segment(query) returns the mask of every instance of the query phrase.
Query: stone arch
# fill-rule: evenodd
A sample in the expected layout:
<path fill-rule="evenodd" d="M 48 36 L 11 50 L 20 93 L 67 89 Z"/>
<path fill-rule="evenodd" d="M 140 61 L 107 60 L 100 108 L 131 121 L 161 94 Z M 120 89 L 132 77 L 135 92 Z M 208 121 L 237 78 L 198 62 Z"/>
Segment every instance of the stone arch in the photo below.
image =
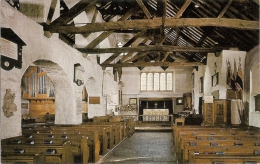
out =
<path fill-rule="evenodd" d="M 73 79 L 70 79 L 66 72 L 63 69 L 60 65 L 49 60 L 38 60 L 34 62 L 33 63 L 47 73 L 48 77 L 52 80 L 55 90 L 55 124 L 77 124 L 82 122 L 78 122 L 76 111 L 76 102 L 74 94 L 73 81 Z"/>

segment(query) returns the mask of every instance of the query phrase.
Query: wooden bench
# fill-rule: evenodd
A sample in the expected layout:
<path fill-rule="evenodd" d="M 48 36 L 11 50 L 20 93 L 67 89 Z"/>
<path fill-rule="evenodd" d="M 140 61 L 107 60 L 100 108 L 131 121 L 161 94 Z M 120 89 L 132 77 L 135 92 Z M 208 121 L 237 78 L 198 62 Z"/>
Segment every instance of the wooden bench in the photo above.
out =
<path fill-rule="evenodd" d="M 203 132 L 197 132 L 193 133 L 193 132 L 184 133 L 180 134 L 177 141 L 176 140 L 175 149 L 177 153 L 182 147 L 183 145 L 183 137 L 192 136 L 194 136 L 194 139 L 203 139 L 202 137 L 200 138 L 198 137 L 201 136 L 206 136 L 203 138 L 209 140 L 213 140 L 214 138 L 214 136 L 232 136 L 227 138 L 232 138 L 233 135 L 233 139 L 237 138 L 234 136 L 238 136 L 237 139 L 238 139 L 241 135 L 240 140 L 242 136 L 244 136 L 250 138 L 259 138 L 260 134 L 255 133 L 251 133 L 240 131 L 235 132 L 237 133 L 231 133 L 228 131 L 217 131 L 213 133 L 211 132 L 205 131 L 201 131 Z M 224 138 L 219 137 L 219 139 L 224 140 Z"/>
<path fill-rule="evenodd" d="M 213 142 L 216 141 L 222 140 L 233 141 L 235 142 L 240 141 L 251 140 L 260 141 L 260 136 L 248 135 L 243 135 L 235 136 L 227 134 L 225 135 L 203 135 L 193 136 L 188 135 L 182 136 L 183 137 L 179 140 L 181 141 L 177 143 L 176 149 L 175 149 L 177 154 L 179 155 L 183 152 L 184 146 L 187 143 L 196 142 L 198 140 L 209 140 Z"/>
<path fill-rule="evenodd" d="M 90 150 L 89 145 L 93 145 L 93 142 L 89 140 L 88 139 L 86 136 L 79 136 L 79 138 L 69 138 L 66 136 L 64 136 L 60 138 L 54 138 L 54 135 L 50 134 L 46 136 L 45 135 L 37 134 L 35 134 L 39 136 L 37 137 L 33 137 L 33 133 L 32 135 L 24 136 L 19 136 L 6 139 L 3 139 L 1 142 L 2 145 L 61 145 L 66 142 L 71 142 L 71 145 L 75 147 L 78 147 L 78 149 L 72 149 L 72 151 L 75 161 L 77 158 L 77 161 L 74 162 L 77 162 L 88 163 L 90 154 Z"/>
<path fill-rule="evenodd" d="M 100 158 L 100 143 L 98 131 L 90 132 L 67 130 L 69 131 L 59 130 L 61 131 L 58 130 L 54 131 L 47 131 L 35 133 L 31 133 L 25 134 L 23 135 L 35 140 L 35 142 L 39 142 L 41 143 L 46 141 L 46 142 L 50 141 L 54 143 L 55 142 L 62 142 L 68 140 L 74 145 L 79 147 L 80 149 L 83 145 L 84 148 L 87 147 L 88 149 L 83 149 L 81 150 L 82 158 L 85 159 L 89 156 L 89 162 L 97 162 Z M 88 139 L 82 143 L 84 141 L 79 141 L 83 138 L 81 137 L 85 137 Z"/>
<path fill-rule="evenodd" d="M 61 133 L 64 132 L 65 134 L 66 130 L 68 133 L 69 131 L 74 132 L 72 131 L 76 132 L 81 133 L 79 132 L 89 133 L 97 131 L 99 135 L 100 140 L 102 145 L 102 153 L 103 155 L 107 153 L 109 151 L 106 149 L 112 149 L 114 146 L 114 133 L 112 127 L 113 126 L 101 126 L 81 125 L 78 125 L 74 126 L 53 126 L 51 127 L 51 131 L 53 132 L 57 131 Z"/>
<path fill-rule="evenodd" d="M 1 145 L 2 147 L 2 154 L 1 152 L 2 157 L 16 155 L 18 156 L 18 154 L 22 156 L 23 155 L 28 156 L 28 154 L 36 154 L 45 153 L 46 155 L 46 163 L 55 163 L 59 164 L 64 163 L 73 163 L 74 161 L 74 157 L 73 152 L 77 151 L 78 148 L 73 146 L 72 147 L 70 142 L 66 142 L 62 145 L 22 145 L 18 144 L 14 145 Z"/>
<path fill-rule="evenodd" d="M 230 127 L 212 127 L 192 126 L 173 126 L 173 130 L 174 144 L 179 142 L 182 135 L 201 135 L 205 134 L 212 135 L 216 135 L 216 132 L 221 132 L 228 133 L 231 135 L 236 135 L 239 133 L 246 133 L 249 135 L 259 135 L 260 133 L 259 129 L 257 128 L 242 128 L 234 127 L 236 128 Z"/>
<path fill-rule="evenodd" d="M 44 125 L 43 124 L 35 125 L 31 125 L 23 126 L 23 134 L 29 136 L 30 134 L 34 136 L 32 137 L 37 140 L 37 142 L 41 143 L 45 141 L 51 141 L 54 143 L 59 143 L 65 140 L 60 137 L 65 137 L 73 143 L 72 144 L 77 142 L 72 142 L 73 138 L 78 138 L 78 135 L 83 135 L 88 136 L 88 140 L 93 140 L 93 151 L 94 157 L 93 162 L 97 162 L 101 156 L 98 155 L 105 155 L 108 151 L 108 149 L 111 149 L 117 144 L 134 131 L 134 123 L 133 119 L 128 119 L 124 121 L 114 120 L 110 118 L 110 122 L 86 122 L 80 125 L 52 125 L 48 124 Z M 98 137 L 94 137 L 92 133 L 97 133 Z M 99 150 L 97 153 L 98 147 L 97 140 L 99 140 Z M 92 151 L 91 146 L 88 142 L 90 152 Z M 89 155 L 91 160 L 91 153 Z M 95 142 L 94 139 L 95 138 Z"/>
<path fill-rule="evenodd" d="M 204 138 L 202 137 L 197 136 L 196 137 L 197 133 L 196 134 L 191 135 L 187 134 L 180 139 L 175 146 L 178 159 L 187 159 L 187 155 L 190 146 L 197 146 L 195 145 L 202 146 L 207 145 L 216 146 L 220 146 L 222 145 L 227 146 L 231 145 L 235 146 L 248 145 L 254 146 L 252 145 L 259 145 L 259 136 L 253 135 L 248 135 L 248 133 L 238 132 L 240 133 L 239 137 L 238 137 L 234 135 L 230 135 L 229 131 L 225 132 L 223 131 L 215 132 L 214 135 L 210 134 L 207 133 L 209 132 L 204 131 L 202 133 L 198 132 L 198 133 L 199 134 L 204 136 Z M 216 137 L 215 134 L 219 135 L 219 137 Z M 242 139 L 244 138 L 245 140 Z"/>
<path fill-rule="evenodd" d="M 182 131 L 178 132 L 180 133 L 175 134 L 174 141 L 175 139 L 174 143 L 176 143 L 175 146 L 176 149 L 178 149 L 178 143 L 180 143 L 183 136 L 190 136 L 207 135 L 211 136 L 218 135 L 228 135 L 237 136 L 241 135 L 254 136 L 259 136 L 260 134 L 258 131 L 245 131 L 237 129 L 233 130 L 235 129 L 229 130 L 231 129 L 210 129 L 205 128 L 205 129 L 198 130 Z"/>
<path fill-rule="evenodd" d="M 237 154 L 211 154 L 207 153 L 205 154 L 197 153 L 193 151 L 192 150 L 189 154 L 189 163 L 203 164 L 208 163 L 218 164 L 233 163 L 246 163 L 251 164 L 255 163 L 255 164 L 260 162 L 260 155 L 258 154 L 248 153 L 250 154 L 245 153 Z"/>
<path fill-rule="evenodd" d="M 1 156 L 1 163 L 18 163 L 35 164 L 42 164 L 46 163 L 46 154 L 43 152 L 35 154 L 27 154 L 29 153 L 25 154 L 26 153 L 22 154 L 9 154 L 7 153 Z"/>
<path fill-rule="evenodd" d="M 208 150 L 209 149 L 213 151 L 218 151 L 215 149 L 219 149 L 225 147 L 230 147 L 244 149 L 250 150 L 249 154 L 255 151 L 251 149 L 260 149 L 260 143 L 259 139 L 260 133 L 259 128 L 249 127 L 213 127 L 191 126 L 173 126 L 173 133 L 175 150 L 176 152 L 178 161 L 185 162 L 189 161 L 189 157 L 190 151 L 197 151 L 201 152 L 204 148 L 208 146 Z M 241 155 L 234 152 L 232 155 Z M 227 149 L 225 152 L 228 153 Z"/>
<path fill-rule="evenodd" d="M 68 134 L 66 135 L 72 134 L 70 135 L 77 134 L 84 135 L 88 136 L 88 138 L 93 140 L 94 144 L 95 145 L 100 144 L 100 155 L 105 155 L 108 151 L 108 134 L 110 134 L 110 129 L 106 128 L 102 128 L 88 127 L 88 128 L 80 126 L 70 126 L 66 127 L 62 126 L 64 127 L 52 127 L 51 129 L 51 133 L 56 134 Z M 71 139 L 74 136 L 70 136 Z"/>
<path fill-rule="evenodd" d="M 225 132 L 226 131 L 221 131 L 213 133 L 209 132 L 196 132 L 196 134 L 191 132 L 192 133 L 186 133 L 180 136 L 178 141 L 175 145 L 175 148 L 176 152 L 183 148 L 184 142 L 195 140 L 217 140 L 215 139 L 224 140 L 238 140 L 247 139 L 251 138 L 260 139 L 260 133 L 259 135 L 253 134 L 255 135 L 250 135 L 246 132 L 244 132 L 230 133 L 229 131 Z"/>
<path fill-rule="evenodd" d="M 134 135 L 135 129 L 135 125 L 134 118 L 132 117 L 128 118 L 123 119 L 125 123 L 125 128 L 126 126 L 125 131 L 125 137 L 130 137 L 133 133 Z"/>
<path fill-rule="evenodd" d="M 199 152 L 200 148 L 200 147 L 209 146 L 211 146 L 212 150 L 215 147 L 229 147 L 227 146 L 240 147 L 242 150 L 242 147 L 253 147 L 257 146 L 260 148 L 259 140 L 248 140 L 244 141 L 230 140 L 218 140 L 212 141 L 204 140 L 200 140 L 200 141 L 185 143 L 184 146 L 183 150 L 181 150 L 178 156 L 178 160 L 184 161 L 188 160 L 188 155 L 189 151 L 193 149 L 194 151 L 194 146 Z"/>
<path fill-rule="evenodd" d="M 122 139 L 123 138 L 119 136 L 122 136 L 123 130 L 123 124 L 119 123 L 103 122 L 85 122 L 87 123 L 83 123 L 82 126 L 90 126 L 99 127 L 97 126 L 102 127 L 111 127 L 112 131 L 110 138 L 110 144 L 113 148 L 114 146 L 114 145 L 118 144 Z"/>
<path fill-rule="evenodd" d="M 95 129 L 93 130 L 103 129 L 105 128 L 107 139 L 107 140 L 111 141 L 109 143 L 109 148 L 113 148 L 115 144 L 115 143 L 119 142 L 119 134 L 118 132 L 120 128 L 118 124 L 112 124 L 101 122 L 94 123 L 92 122 L 88 122 L 81 125 L 59 125 L 53 126 L 50 128 L 54 130 L 57 129 L 62 129 L 71 127 L 76 128 L 88 130 L 89 129 Z"/>
<path fill-rule="evenodd" d="M 99 123 L 87 123 L 89 124 L 79 125 L 60 125 L 45 127 L 39 127 L 35 128 L 33 127 L 28 129 L 28 128 L 24 131 L 23 132 L 24 134 L 27 133 L 52 133 L 52 135 L 56 134 L 56 138 L 61 136 L 59 135 L 63 134 L 76 133 L 88 135 L 90 139 L 90 137 L 91 133 L 95 133 L 96 130 L 98 132 L 101 139 L 101 142 L 98 144 L 102 144 L 102 149 L 100 149 L 100 151 L 102 154 L 103 155 L 107 153 L 107 149 L 109 148 L 112 149 L 116 141 L 114 139 L 114 129 L 118 128 L 118 126 L 116 127 L 113 126 L 115 125 L 95 125 Z M 110 144 L 108 146 L 108 139 L 110 140 Z M 95 151 L 96 156 L 97 156 L 97 152 Z M 34 135 L 37 136 L 37 135 L 38 134 Z"/>
<path fill-rule="evenodd" d="M 126 137 L 131 136 L 129 135 L 133 134 L 135 125 L 134 122 L 134 118 L 121 119 L 123 118 L 120 116 L 96 116 L 94 117 L 93 118 L 93 122 L 96 123 L 105 123 L 103 122 L 117 123 L 121 122 L 121 125 L 123 122 L 125 129 L 124 127 L 125 132 L 124 130 L 121 135 L 123 134 L 123 138 Z"/>

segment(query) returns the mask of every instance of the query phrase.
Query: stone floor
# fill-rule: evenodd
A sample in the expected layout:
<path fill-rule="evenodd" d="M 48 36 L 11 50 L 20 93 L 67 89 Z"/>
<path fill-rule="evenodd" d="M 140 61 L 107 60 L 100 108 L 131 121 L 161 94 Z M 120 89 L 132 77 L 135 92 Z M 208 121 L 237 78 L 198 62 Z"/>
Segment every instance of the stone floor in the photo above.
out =
<path fill-rule="evenodd" d="M 150 164 L 154 163 L 159 164 L 169 164 L 176 163 L 176 157 L 174 153 L 172 132 L 137 132 L 130 137 L 124 140 L 99 161 L 100 164 L 120 163 L 125 164 Z"/>

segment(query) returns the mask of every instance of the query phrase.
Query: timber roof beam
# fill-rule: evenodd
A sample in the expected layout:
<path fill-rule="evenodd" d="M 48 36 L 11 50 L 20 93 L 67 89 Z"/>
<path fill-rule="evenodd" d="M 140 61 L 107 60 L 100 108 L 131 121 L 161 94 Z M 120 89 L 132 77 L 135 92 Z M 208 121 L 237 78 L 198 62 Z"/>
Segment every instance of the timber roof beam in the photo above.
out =
<path fill-rule="evenodd" d="M 113 22 L 97 23 L 93 23 L 87 24 L 84 26 L 74 27 L 76 26 L 60 26 L 50 25 L 45 27 L 45 30 L 47 30 L 53 33 L 67 33 L 65 34 L 71 33 L 75 34 L 77 33 L 81 33 L 98 32 L 102 31 L 121 30 L 133 29 L 137 30 L 152 29 L 160 28 L 163 22 L 162 23 L 162 18 L 153 18 L 155 19 L 130 20 Z M 165 28 L 188 27 L 200 27 L 209 26 L 220 27 L 240 29 L 247 30 L 258 30 L 260 29 L 259 25 L 259 21 L 253 21 L 237 19 L 225 18 L 181 18 L 177 19 L 169 17 L 165 18 Z"/>

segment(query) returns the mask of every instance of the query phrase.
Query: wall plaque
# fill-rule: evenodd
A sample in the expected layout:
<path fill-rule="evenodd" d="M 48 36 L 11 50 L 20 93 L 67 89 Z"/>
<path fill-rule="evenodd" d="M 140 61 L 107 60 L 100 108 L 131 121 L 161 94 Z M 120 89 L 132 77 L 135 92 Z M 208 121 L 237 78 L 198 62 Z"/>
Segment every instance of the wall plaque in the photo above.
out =
<path fill-rule="evenodd" d="M 1 68 L 8 71 L 14 68 L 15 67 L 19 69 L 23 68 L 22 67 L 22 46 L 24 46 L 26 45 L 23 41 L 12 29 L 8 28 L 1 28 L 1 42 L 0 46 L 1 62 Z"/>
<path fill-rule="evenodd" d="M 100 104 L 100 97 L 89 97 L 89 104 Z"/>

